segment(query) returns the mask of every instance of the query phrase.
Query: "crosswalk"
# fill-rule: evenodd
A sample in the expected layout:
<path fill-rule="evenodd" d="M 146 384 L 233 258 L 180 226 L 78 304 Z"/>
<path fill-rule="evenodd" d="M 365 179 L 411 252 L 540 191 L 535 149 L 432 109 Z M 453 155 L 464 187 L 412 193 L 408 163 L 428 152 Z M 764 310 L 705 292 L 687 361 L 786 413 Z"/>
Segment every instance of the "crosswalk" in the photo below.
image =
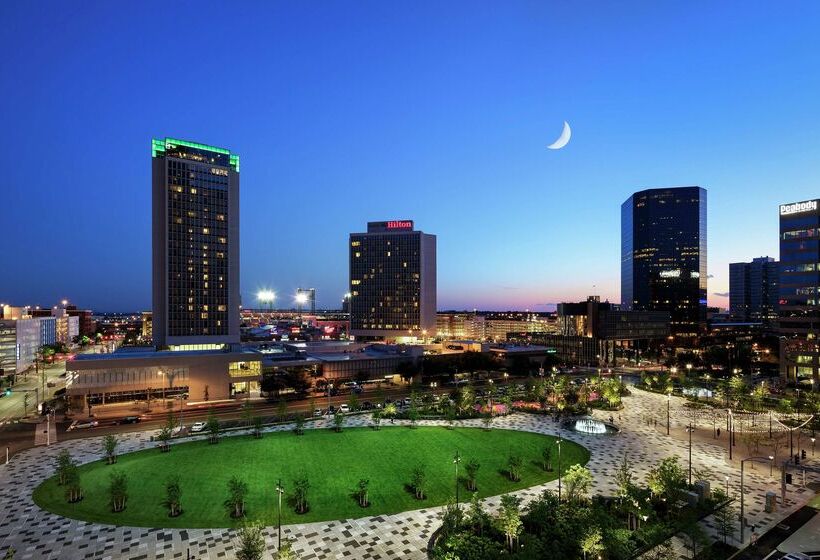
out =
<path fill-rule="evenodd" d="M 56 422 L 41 422 L 37 424 L 35 431 L 35 446 L 55 444 L 57 441 Z"/>

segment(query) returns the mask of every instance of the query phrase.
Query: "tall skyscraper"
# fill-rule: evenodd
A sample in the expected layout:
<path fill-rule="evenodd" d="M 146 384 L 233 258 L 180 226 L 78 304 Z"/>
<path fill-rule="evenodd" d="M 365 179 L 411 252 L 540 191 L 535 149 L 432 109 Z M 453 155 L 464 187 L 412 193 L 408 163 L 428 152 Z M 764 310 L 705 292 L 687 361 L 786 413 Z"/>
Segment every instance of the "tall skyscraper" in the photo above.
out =
<path fill-rule="evenodd" d="M 779 293 L 779 264 L 774 258 L 768 257 L 754 258 L 750 263 L 743 262 L 730 264 L 730 303 L 729 308 L 731 319 L 735 321 L 748 322 L 761 322 L 768 323 L 777 321 Z"/>
<path fill-rule="evenodd" d="M 621 230 L 622 252 L 621 275 L 621 301 L 623 310 L 640 310 L 668 311 L 671 317 L 670 332 L 677 337 L 687 338 L 696 336 L 705 330 L 707 295 L 707 245 L 706 190 L 696 186 L 644 190 L 631 195 L 621 206 Z"/>
<path fill-rule="evenodd" d="M 818 338 L 820 331 L 820 246 L 820 199 L 779 205 L 780 225 L 780 299 L 779 303 L 780 357 L 781 375 L 790 381 L 810 383 L 815 390 L 819 387 L 820 353 Z"/>
<path fill-rule="evenodd" d="M 349 240 L 350 258 L 350 312 L 351 334 L 358 337 L 375 339 L 379 338 L 391 340 L 396 338 L 434 336 L 436 326 L 436 236 L 414 230 L 413 221 L 402 220 L 382 222 L 368 222 L 367 233 L 352 233 Z"/>
<path fill-rule="evenodd" d="M 226 149 L 170 138 L 152 140 L 153 292 L 152 332 L 154 345 L 159 349 L 184 350 L 214 349 L 239 342 L 239 156 Z"/>

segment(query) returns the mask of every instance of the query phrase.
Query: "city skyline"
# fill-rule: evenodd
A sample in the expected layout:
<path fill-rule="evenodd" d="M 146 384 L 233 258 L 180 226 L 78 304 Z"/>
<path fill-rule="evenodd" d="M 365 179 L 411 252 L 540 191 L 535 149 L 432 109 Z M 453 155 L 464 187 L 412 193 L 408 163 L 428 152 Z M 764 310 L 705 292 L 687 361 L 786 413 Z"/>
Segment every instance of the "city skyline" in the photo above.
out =
<path fill-rule="evenodd" d="M 4 47 L 23 46 L 2 77 L 13 111 L 7 120 L 15 133 L 0 140 L 6 177 L 7 227 L 17 241 L 9 244 L 9 262 L 25 263 L 28 275 L 7 275 L 0 284 L 0 298 L 6 303 L 51 305 L 66 297 L 82 307 L 109 311 L 150 309 L 150 174 L 145 153 L 151 137 L 167 135 L 231 148 L 243 156 L 241 293 L 244 306 L 254 308 L 256 291 L 266 287 L 278 293 L 276 307 L 291 307 L 298 286 L 315 286 L 318 308 L 339 307 L 346 289 L 347 234 L 371 219 L 410 219 L 438 236 L 438 309 L 548 309 L 544 304 L 581 300 L 592 294 L 619 301 L 619 204 L 634 191 L 695 183 L 709 190 L 708 304 L 727 307 L 729 264 L 767 255 L 777 258 L 778 204 L 815 198 L 811 156 L 820 146 L 813 132 L 819 125 L 813 91 L 819 54 L 801 46 L 811 39 L 817 8 L 806 4 L 773 25 L 761 3 L 736 14 L 728 7 L 710 6 L 700 14 L 653 6 L 612 26 L 613 8 L 603 6 L 600 19 L 584 20 L 569 7 L 478 7 L 465 14 L 454 5 L 435 12 L 430 4 L 403 18 L 377 4 L 351 10 L 285 6 L 262 15 L 234 9 L 221 30 L 206 16 L 191 14 L 200 28 L 214 30 L 231 49 L 207 51 L 209 62 L 187 60 L 183 69 L 152 65 L 162 54 L 194 43 L 196 32 L 140 24 L 149 15 L 113 5 L 38 12 L 30 6 L 3 5 L 2 20 L 19 22 L 2 37 Z M 185 88 L 168 86 L 179 73 L 191 79 L 215 67 L 227 68 L 236 80 L 188 95 Z M 565 149 L 547 151 L 567 120 L 574 134 Z M 45 33 L 64 46 L 59 52 L 37 44 Z M 764 30 L 772 40 L 758 45 L 742 38 Z M 737 28 L 721 25 L 729 11 L 740 20 Z M 167 6 L 170 21 L 184 8 Z M 124 68 L 102 83 L 114 65 Z M 772 95 L 781 101 L 772 111 Z"/>

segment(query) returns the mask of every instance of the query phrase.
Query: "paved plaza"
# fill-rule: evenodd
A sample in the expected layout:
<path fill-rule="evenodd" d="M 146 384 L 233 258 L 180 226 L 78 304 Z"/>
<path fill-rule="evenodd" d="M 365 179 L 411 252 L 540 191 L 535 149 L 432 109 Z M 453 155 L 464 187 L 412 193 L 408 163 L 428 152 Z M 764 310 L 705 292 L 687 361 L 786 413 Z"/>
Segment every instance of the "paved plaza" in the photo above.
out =
<path fill-rule="evenodd" d="M 69 449 L 76 461 L 83 463 L 101 458 L 101 438 L 97 437 L 38 447 L 22 452 L 0 469 L 0 552 L 12 546 L 17 552 L 15 559 L 108 559 L 151 560 L 178 558 L 213 559 L 233 558 L 235 532 L 228 529 L 174 529 L 117 527 L 68 519 L 40 510 L 31 499 L 32 489 L 54 473 L 54 459 L 60 450 Z M 593 493 L 613 494 L 615 490 L 614 474 L 626 451 L 633 463 L 635 478 L 642 483 L 651 467 L 667 456 L 677 455 L 684 467 L 688 467 L 688 440 L 682 428 L 685 423 L 682 399 L 672 398 L 672 436 L 665 435 L 667 397 L 635 390 L 633 395 L 624 399 L 625 409 L 614 417 L 622 432 L 614 436 L 586 435 L 561 429 L 561 435 L 588 448 L 592 454 L 588 466 L 594 474 Z M 283 536 L 293 540 L 295 549 L 303 560 L 350 559 L 424 559 L 429 538 L 439 525 L 439 508 L 430 508 L 389 515 L 287 526 L 283 528 Z M 813 497 L 813 490 L 790 484 L 784 505 L 779 504 L 780 487 L 778 471 L 771 477 L 768 466 L 758 465 L 753 470 L 747 465 L 745 481 L 746 514 L 759 535 Z M 739 465 L 728 463 L 724 435 L 721 440 L 712 440 L 712 425 L 698 426 L 693 443 L 693 466 L 711 472 L 713 488 L 724 485 L 728 475 L 732 496 L 736 498 L 739 487 Z M 524 414 L 515 414 L 495 420 L 494 427 L 557 435 L 559 427 L 550 417 Z M 121 453 L 151 447 L 150 432 L 121 435 Z M 764 511 L 765 491 L 778 492 L 778 510 L 770 515 Z M 546 488 L 556 489 L 557 481 L 516 492 L 527 501 Z M 276 527 L 267 527 L 265 533 L 269 553 L 276 550 Z M 347 426 L 369 425 L 369 414 L 348 418 Z M 735 458 L 746 457 L 745 449 L 738 440 Z M 459 422 L 463 426 L 481 427 L 479 419 Z M 702 522 L 708 531 L 714 531 L 711 517 Z M 485 501 L 492 509 L 499 503 L 496 496 Z M 805 477 L 807 483 L 820 481 L 816 474 Z M 596 417 L 607 419 L 611 413 L 595 412 Z M 438 421 L 421 421 L 419 425 L 440 425 Z M 314 427 L 327 427 L 327 420 L 319 420 Z M 290 429 L 282 425 L 267 431 Z M 802 477 L 795 477 L 795 484 L 802 484 Z M 682 544 L 676 546 L 683 555 Z"/>

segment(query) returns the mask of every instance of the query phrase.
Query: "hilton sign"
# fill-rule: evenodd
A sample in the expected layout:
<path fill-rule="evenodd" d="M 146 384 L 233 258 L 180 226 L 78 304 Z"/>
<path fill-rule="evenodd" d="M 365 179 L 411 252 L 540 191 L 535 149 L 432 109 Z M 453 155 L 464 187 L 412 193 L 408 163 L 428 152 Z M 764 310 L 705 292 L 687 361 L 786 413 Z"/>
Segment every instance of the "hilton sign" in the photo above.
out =
<path fill-rule="evenodd" d="M 413 230 L 413 221 L 404 221 L 398 220 L 400 221 L 388 221 L 386 224 L 386 229 L 391 230 Z"/>
<path fill-rule="evenodd" d="M 809 201 L 795 203 L 780 205 L 779 209 L 781 217 L 782 216 L 812 211 L 816 211 L 818 207 L 817 204 L 817 200 L 813 200 Z"/>

